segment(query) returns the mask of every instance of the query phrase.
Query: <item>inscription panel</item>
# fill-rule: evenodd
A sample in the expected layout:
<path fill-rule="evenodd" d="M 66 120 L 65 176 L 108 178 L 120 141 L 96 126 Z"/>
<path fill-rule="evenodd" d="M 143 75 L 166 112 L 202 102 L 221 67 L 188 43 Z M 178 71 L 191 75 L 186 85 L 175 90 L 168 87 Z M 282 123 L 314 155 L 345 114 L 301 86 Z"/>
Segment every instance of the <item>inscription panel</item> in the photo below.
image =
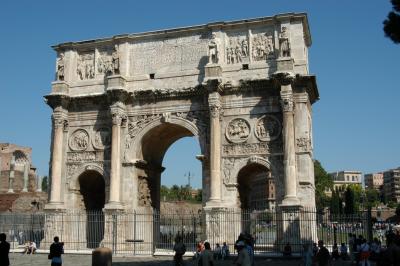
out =
<path fill-rule="evenodd" d="M 130 53 L 131 75 L 171 72 L 192 69 L 201 69 L 207 62 L 207 50 L 208 38 L 201 35 L 194 35 L 183 37 L 170 39 L 149 41 L 150 42 L 132 43 Z"/>

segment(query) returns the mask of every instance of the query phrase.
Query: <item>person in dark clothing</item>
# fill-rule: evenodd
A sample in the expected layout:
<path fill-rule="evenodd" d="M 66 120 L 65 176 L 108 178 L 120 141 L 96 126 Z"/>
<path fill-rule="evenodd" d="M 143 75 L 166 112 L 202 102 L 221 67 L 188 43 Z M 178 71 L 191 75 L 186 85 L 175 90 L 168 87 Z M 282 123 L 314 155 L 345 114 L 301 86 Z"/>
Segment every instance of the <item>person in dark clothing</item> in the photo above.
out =
<path fill-rule="evenodd" d="M 174 252 L 175 250 L 174 261 L 174 265 L 179 266 L 183 265 L 183 255 L 184 255 L 186 251 L 186 247 L 183 242 L 181 237 L 179 236 L 177 236 L 175 240 L 175 244 L 173 248 Z"/>
<path fill-rule="evenodd" d="M 1 233 L 0 236 L 0 265 L 3 266 L 9 266 L 10 264 L 9 259 L 9 255 L 10 245 L 6 240 L 6 235 L 3 233 Z"/>
<path fill-rule="evenodd" d="M 322 240 L 321 239 L 318 243 L 319 249 L 316 255 L 316 261 L 318 266 L 328 266 L 330 261 L 330 255 L 328 250 L 324 245 Z"/>
<path fill-rule="evenodd" d="M 62 265 L 62 261 L 61 256 L 64 252 L 64 247 L 63 249 L 64 244 L 63 242 L 59 242 L 59 238 L 57 235 L 55 238 L 54 236 L 54 241 L 50 246 L 50 253 L 48 257 L 50 260 L 51 258 L 51 266 L 60 266 Z"/>

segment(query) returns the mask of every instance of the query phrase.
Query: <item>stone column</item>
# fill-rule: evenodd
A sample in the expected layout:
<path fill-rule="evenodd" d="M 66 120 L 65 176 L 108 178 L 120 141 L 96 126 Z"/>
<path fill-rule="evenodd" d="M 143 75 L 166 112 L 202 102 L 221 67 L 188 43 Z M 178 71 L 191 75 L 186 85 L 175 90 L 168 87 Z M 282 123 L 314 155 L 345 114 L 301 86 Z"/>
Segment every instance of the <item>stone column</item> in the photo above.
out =
<path fill-rule="evenodd" d="M 210 120 L 210 196 L 209 200 L 211 205 L 221 202 L 221 185 L 220 168 L 221 146 L 221 127 L 220 123 L 221 107 L 220 96 L 218 92 L 212 92 L 209 96 Z"/>
<path fill-rule="evenodd" d="M 41 176 L 38 175 L 37 178 L 37 185 L 36 192 L 42 192 L 42 180 Z"/>
<path fill-rule="evenodd" d="M 29 170 L 29 165 L 30 164 L 26 163 L 24 165 L 24 183 L 23 190 L 21 191 L 25 192 L 28 192 Z"/>
<path fill-rule="evenodd" d="M 112 130 L 111 153 L 110 191 L 109 201 L 106 206 L 106 209 L 121 209 L 120 194 L 121 172 L 121 126 L 123 121 L 127 119 L 123 108 L 121 105 L 111 106 L 112 124 Z"/>
<path fill-rule="evenodd" d="M 47 207 L 54 206 L 58 206 L 62 204 L 61 193 L 62 180 L 61 179 L 62 172 L 63 142 L 64 128 L 66 124 L 66 114 L 62 112 L 58 111 L 54 111 L 52 119 L 53 119 L 53 147 L 52 151 L 51 174 L 51 186 L 49 206 Z"/>
<path fill-rule="evenodd" d="M 283 116 L 283 131 L 284 153 L 284 177 L 285 191 L 283 200 L 282 205 L 291 206 L 299 205 L 299 201 L 297 195 L 297 185 L 296 164 L 295 143 L 294 120 L 294 113 L 293 94 L 291 82 L 293 78 L 289 75 L 284 75 L 286 76 L 280 78 L 281 91 L 280 93 L 281 97 L 281 101 Z"/>
<path fill-rule="evenodd" d="M 13 155 L 11 160 L 10 167 L 9 180 L 8 193 L 14 193 L 13 186 L 14 176 L 15 160 L 15 156 Z"/>

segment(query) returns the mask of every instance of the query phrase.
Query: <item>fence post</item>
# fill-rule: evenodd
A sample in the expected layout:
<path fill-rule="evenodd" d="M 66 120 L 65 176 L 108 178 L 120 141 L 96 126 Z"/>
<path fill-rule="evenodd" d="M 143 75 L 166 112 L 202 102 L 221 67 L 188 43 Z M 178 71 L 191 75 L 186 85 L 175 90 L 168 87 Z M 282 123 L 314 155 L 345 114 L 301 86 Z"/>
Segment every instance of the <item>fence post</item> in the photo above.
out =
<path fill-rule="evenodd" d="M 368 241 L 371 242 L 372 242 L 373 238 L 372 225 L 372 221 L 371 206 L 368 206 L 367 211 L 367 228 L 368 232 L 367 230 Z"/>
<path fill-rule="evenodd" d="M 113 248 L 112 247 L 113 254 L 116 254 L 117 244 L 117 217 L 115 213 L 113 213 L 112 216 L 113 231 L 112 240 L 112 246 Z"/>

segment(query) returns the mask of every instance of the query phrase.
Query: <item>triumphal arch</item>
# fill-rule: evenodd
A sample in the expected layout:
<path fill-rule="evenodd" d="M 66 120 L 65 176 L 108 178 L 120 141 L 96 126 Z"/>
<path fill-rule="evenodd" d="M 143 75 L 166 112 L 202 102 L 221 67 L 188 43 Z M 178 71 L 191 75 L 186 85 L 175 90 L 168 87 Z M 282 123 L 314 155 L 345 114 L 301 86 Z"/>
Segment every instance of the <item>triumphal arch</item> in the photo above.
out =
<path fill-rule="evenodd" d="M 202 153 L 196 157 L 202 162 L 203 207 L 206 212 L 217 210 L 254 208 L 255 187 L 261 185 L 261 195 L 269 182 L 274 183 L 276 207 L 285 208 L 315 207 L 311 105 L 319 98 L 315 76 L 309 73 L 308 60 L 308 47 L 312 44 L 306 14 L 289 13 L 275 16 L 227 22 L 215 22 L 204 25 L 141 33 L 118 35 L 109 38 L 63 43 L 53 47 L 57 53 L 56 74 L 50 95 L 45 96 L 48 105 L 52 108 L 51 189 L 47 210 L 61 212 L 67 210 L 97 210 L 125 212 L 141 209 L 160 209 L 160 179 L 163 169 L 163 156 L 170 145 L 184 136 L 196 136 Z M 251 177 L 262 172 L 261 183 L 251 183 Z"/>

